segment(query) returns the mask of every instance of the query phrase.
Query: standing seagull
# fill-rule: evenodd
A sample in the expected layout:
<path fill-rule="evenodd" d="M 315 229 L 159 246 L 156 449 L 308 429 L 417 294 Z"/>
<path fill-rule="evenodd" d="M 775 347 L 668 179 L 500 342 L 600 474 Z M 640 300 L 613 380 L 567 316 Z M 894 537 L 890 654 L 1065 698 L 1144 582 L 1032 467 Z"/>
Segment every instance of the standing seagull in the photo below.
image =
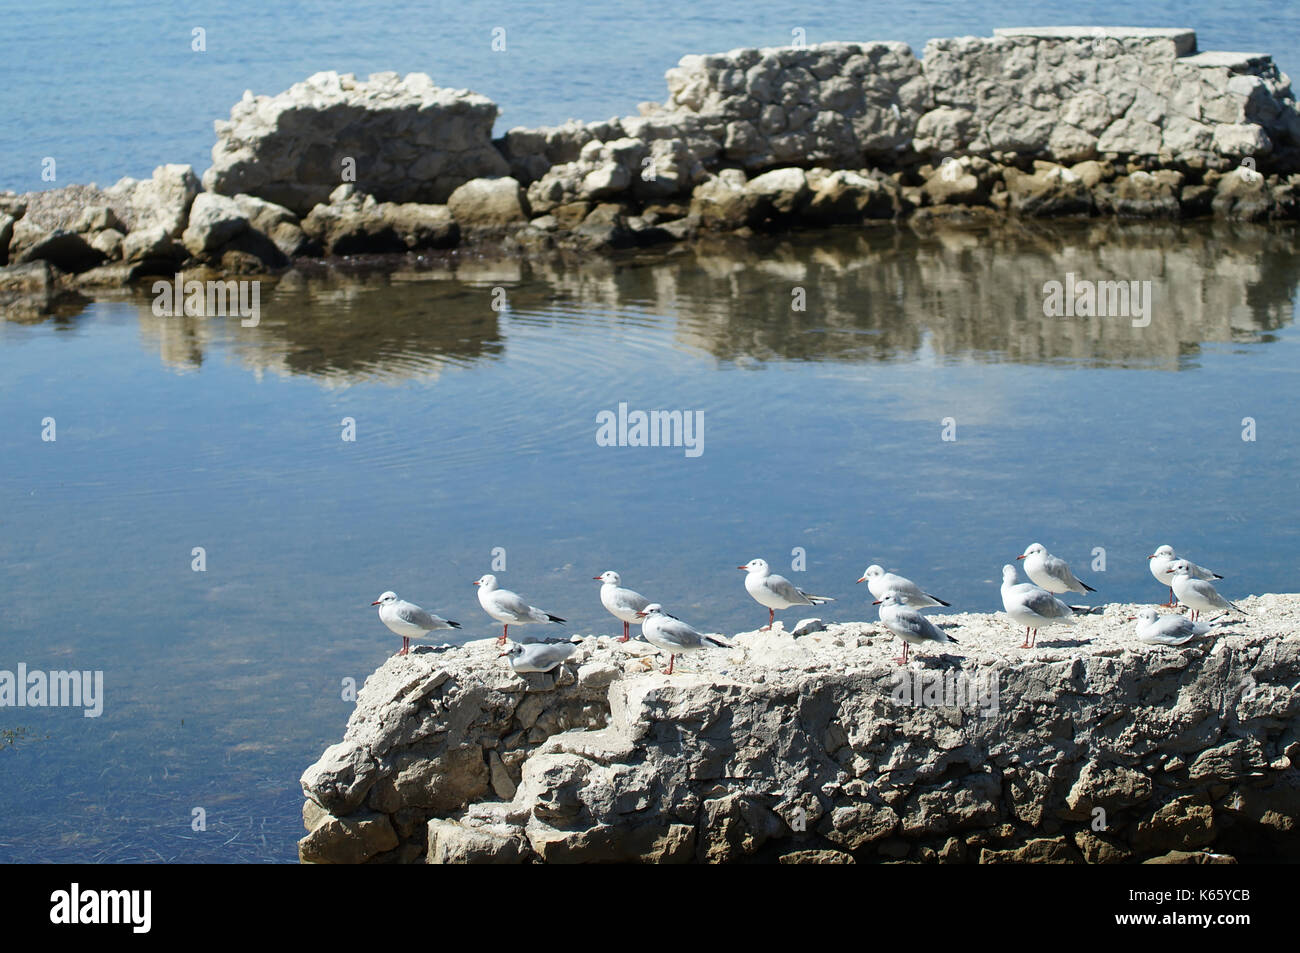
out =
<path fill-rule="evenodd" d="M 600 598 L 603 605 L 608 611 L 623 623 L 623 636 L 616 641 L 626 643 L 630 637 L 629 624 L 641 622 L 639 613 L 650 604 L 650 600 L 639 593 L 621 586 L 621 580 L 619 574 L 613 571 L 607 571 L 593 579 L 603 582 L 600 592 Z"/>
<path fill-rule="evenodd" d="M 642 629 L 645 639 L 657 648 L 670 654 L 670 662 L 665 674 L 672 674 L 676 655 L 706 648 L 706 643 L 722 647 L 730 647 L 728 643 L 716 637 L 702 634 L 686 623 L 664 612 L 660 604 L 652 603 L 638 613 L 643 618 Z"/>
<path fill-rule="evenodd" d="M 1001 594 L 1006 614 L 1015 624 L 1026 628 L 1026 636 L 1021 648 L 1030 648 L 1036 646 L 1037 629 L 1062 622 L 1077 623 L 1073 611 L 1069 606 L 1044 589 L 1031 583 L 1017 583 L 1017 574 L 1014 565 L 1008 564 L 1003 566 L 1003 581 L 1001 587 Z M 1029 642 L 1031 629 L 1033 633 L 1033 643 Z"/>
<path fill-rule="evenodd" d="M 485 574 L 473 584 L 479 587 L 478 599 L 485 612 L 498 621 L 503 622 L 503 633 L 498 639 L 498 644 L 503 644 L 507 641 L 509 624 L 523 624 L 535 622 L 548 622 L 563 624 L 566 620 L 529 605 L 517 594 L 509 590 L 499 588 L 497 578 L 491 574 Z"/>
<path fill-rule="evenodd" d="M 1231 610 L 1246 614 L 1243 610 L 1223 598 L 1209 581 L 1193 577 L 1193 564 L 1185 560 L 1178 560 L 1172 564 L 1171 569 L 1173 573 L 1172 588 L 1179 602 L 1188 607 L 1191 612 L 1190 617 L 1194 622 L 1199 616 L 1200 612 L 1216 609 Z"/>
<path fill-rule="evenodd" d="M 1033 543 L 1016 559 L 1025 561 L 1024 566 L 1026 574 L 1033 583 L 1050 593 L 1078 592 L 1078 593 L 1097 591 L 1076 578 L 1066 562 L 1052 555 L 1041 544 Z"/>
<path fill-rule="evenodd" d="M 544 673 L 550 671 L 572 656 L 577 649 L 577 645 L 571 642 L 559 642 L 555 643 L 536 643 L 527 645 L 515 644 L 505 651 L 498 654 L 498 658 L 507 657 L 512 668 L 516 673 Z"/>
<path fill-rule="evenodd" d="M 873 604 L 880 606 L 879 613 L 880 620 L 893 633 L 903 640 L 903 655 L 895 660 L 901 664 L 906 664 L 909 644 L 942 643 L 952 643 L 956 644 L 957 640 L 948 635 L 916 610 L 908 607 L 907 596 L 891 589 Z"/>
<path fill-rule="evenodd" d="M 949 603 L 923 591 L 919 586 L 907 578 L 891 573 L 887 573 L 878 565 L 870 565 L 856 583 L 867 582 L 872 595 L 878 600 L 883 601 L 885 594 L 892 590 L 902 599 L 900 604 L 916 608 L 940 606 L 949 607 Z"/>
<path fill-rule="evenodd" d="M 778 609 L 784 609 L 797 605 L 820 605 L 834 600 L 833 598 L 809 594 L 795 586 L 785 577 L 771 573 L 768 565 L 762 558 L 754 558 L 747 564 L 737 568 L 748 572 L 745 583 L 748 593 L 762 605 L 769 608 L 769 623 L 759 631 L 765 631 L 770 629 L 774 623 L 774 612 Z"/>
<path fill-rule="evenodd" d="M 1173 548 L 1168 545 L 1161 545 L 1149 558 L 1149 567 L 1152 574 L 1158 581 L 1169 587 L 1169 600 L 1164 607 L 1171 607 L 1175 605 L 1174 593 L 1172 585 L 1173 574 L 1172 565 L 1179 560 Z M 1191 577 L 1207 581 L 1225 578 L 1224 577 L 1196 564 L 1187 561 L 1191 568 Z"/>
<path fill-rule="evenodd" d="M 1184 644 L 1194 637 L 1206 634 L 1211 631 L 1211 626 L 1207 623 L 1193 621 L 1181 615 L 1172 615 L 1160 616 L 1154 607 L 1144 607 L 1138 612 L 1136 629 L 1139 640 L 1145 643 L 1175 646 Z M 1129 621 L 1135 620 L 1131 616 Z"/>
<path fill-rule="evenodd" d="M 428 612 L 417 605 L 401 599 L 392 591 L 386 591 L 370 605 L 379 607 L 378 612 L 381 621 L 393 632 L 403 638 L 403 647 L 398 654 L 404 655 L 408 654 L 410 639 L 422 637 L 430 631 L 441 629 L 460 628 L 459 623 L 441 618 Z"/>

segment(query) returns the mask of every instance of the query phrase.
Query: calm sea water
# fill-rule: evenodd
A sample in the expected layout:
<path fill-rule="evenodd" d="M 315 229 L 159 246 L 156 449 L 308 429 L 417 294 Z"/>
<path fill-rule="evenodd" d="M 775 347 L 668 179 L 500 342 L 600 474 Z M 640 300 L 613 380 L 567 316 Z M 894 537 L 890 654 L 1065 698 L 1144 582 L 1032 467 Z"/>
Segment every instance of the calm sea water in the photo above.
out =
<path fill-rule="evenodd" d="M 1052 5 L 1026 0 L 969 0 L 959 3 L 895 3 L 884 0 L 833 0 L 801 5 L 775 0 L 701 4 L 693 0 L 612 3 L 569 0 L 489 0 L 411 3 L 370 0 L 319 0 L 290 3 L 220 0 L 199 4 L 100 3 L 89 0 L 50 0 L 35 5 L 3 0 L 0 51 L 0 189 L 49 189 L 40 176 L 44 157 L 56 159 L 57 184 L 96 181 L 105 186 L 123 175 L 146 176 L 161 162 L 188 162 L 201 172 L 210 164 L 214 119 L 225 119 L 245 89 L 272 95 L 320 70 L 427 72 L 442 86 L 471 88 L 494 99 L 503 109 L 496 129 L 635 114 L 637 102 L 665 99 L 664 72 L 686 53 L 789 44 L 793 28 L 802 28 L 809 43 L 833 40 L 902 40 L 920 54 L 928 38 L 990 33 L 994 27 L 1051 24 L 1195 27 L 1202 49 L 1267 51 L 1291 76 L 1300 73 L 1300 4 L 1270 0 L 1157 0 L 1137 6 L 1112 0 Z M 504 29 L 505 51 L 492 52 L 493 30 Z M 193 51 L 194 29 L 204 30 L 205 52 Z"/>
<path fill-rule="evenodd" d="M 454 273 L 417 267 L 391 276 L 289 276 L 265 288 L 260 326 L 244 329 L 236 318 L 156 318 L 146 297 L 97 302 L 74 314 L 0 328 L 0 668 L 104 670 L 107 697 L 102 718 L 56 709 L 0 709 L 0 727 L 27 727 L 30 741 L 0 753 L 0 860 L 293 860 L 300 831 L 298 776 L 346 724 L 343 679 L 361 680 L 399 646 L 368 604 L 386 588 L 462 622 L 468 638 L 495 634 L 470 585 L 504 548 L 503 583 L 570 621 L 567 632 L 615 633 L 590 577 L 608 568 L 702 628 L 730 633 L 766 622 L 734 566 L 761 555 L 809 589 L 839 598 L 819 614 L 835 621 L 875 618 L 856 577 L 871 561 L 902 570 L 961 609 L 997 611 L 999 567 L 1035 540 L 1084 568 L 1102 546 L 1107 570 L 1084 572 L 1105 600 L 1157 600 L 1144 555 L 1167 541 L 1226 574 L 1226 595 L 1295 590 L 1300 342 L 1294 322 L 1300 261 L 1292 232 L 1250 227 L 1125 224 L 918 234 L 891 228 L 803 235 L 611 263 L 466 263 Z M 1042 285 L 1066 276 L 1152 280 L 1153 320 L 1143 329 L 1124 318 L 1045 319 Z M 704 412 L 703 450 L 598 446 L 595 416 L 619 406 Z M 44 417 L 56 418 L 57 441 L 39 439 Z M 191 831 L 192 810 L 205 809 L 208 831 Z M 1242 418 L 1255 418 L 1258 439 L 1242 441 Z M 193 547 L 206 550 L 206 572 L 192 571 Z M 355 419 L 356 442 L 341 440 L 343 418 Z M 806 573 L 790 570 L 795 548 L 806 551 Z M 794 288 L 806 292 L 807 311 L 791 310 Z M 943 418 L 954 418 L 957 440 L 942 440 Z M 508 307 L 493 311 L 493 288 L 504 288 Z"/>

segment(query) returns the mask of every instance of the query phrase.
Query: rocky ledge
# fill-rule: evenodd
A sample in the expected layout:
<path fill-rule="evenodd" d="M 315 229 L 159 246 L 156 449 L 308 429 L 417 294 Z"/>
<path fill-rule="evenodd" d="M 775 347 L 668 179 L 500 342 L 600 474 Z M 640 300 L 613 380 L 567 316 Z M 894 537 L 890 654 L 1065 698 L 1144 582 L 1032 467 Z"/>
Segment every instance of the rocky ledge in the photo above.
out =
<path fill-rule="evenodd" d="M 303 774 L 304 862 L 939 862 L 1210 863 L 1292 856 L 1300 843 L 1300 595 L 1263 595 L 1238 602 L 1251 614 L 1181 648 L 1141 644 L 1127 619 L 1137 606 L 1113 605 L 1068 629 L 1042 633 L 1036 650 L 1018 649 L 1021 634 L 999 615 L 959 614 L 935 617 L 961 642 L 897 665 L 897 641 L 869 623 L 812 624 L 734 636 L 734 648 L 691 654 L 670 677 L 649 645 L 588 636 L 566 665 L 549 674 L 516 675 L 490 640 L 390 657 L 366 682 L 344 736 Z"/>
<path fill-rule="evenodd" d="M 688 56 L 667 73 L 667 101 L 641 104 L 639 116 L 510 131 L 491 139 L 498 106 L 478 93 L 437 87 L 427 75 L 319 73 L 275 96 L 246 95 L 217 126 L 212 166 L 200 180 L 189 166 L 160 166 L 148 180 L 123 179 L 107 189 L 80 185 L 22 195 L 0 193 L 0 267 L 0 308 L 49 313 L 68 295 L 204 266 L 231 275 L 276 272 L 295 259 L 450 249 L 602 251 L 686 241 L 705 231 L 777 230 L 800 226 L 861 225 L 909 218 L 963 223 L 996 217 L 1101 216 L 1178 219 L 1209 215 L 1251 222 L 1300 219 L 1300 116 L 1288 80 L 1265 53 L 1197 52 L 1193 30 L 1059 27 L 997 30 L 994 36 L 931 40 L 920 60 L 901 42 L 836 43 Z"/>

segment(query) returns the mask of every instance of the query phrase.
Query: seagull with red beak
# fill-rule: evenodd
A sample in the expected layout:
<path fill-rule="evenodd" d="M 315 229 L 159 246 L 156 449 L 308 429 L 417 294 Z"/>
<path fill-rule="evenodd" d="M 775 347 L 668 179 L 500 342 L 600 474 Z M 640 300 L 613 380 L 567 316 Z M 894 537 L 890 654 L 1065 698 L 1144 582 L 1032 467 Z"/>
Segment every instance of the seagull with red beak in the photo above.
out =
<path fill-rule="evenodd" d="M 503 634 L 497 638 L 498 645 L 507 642 L 509 624 L 546 623 L 564 624 L 566 620 L 530 605 L 516 593 L 499 587 L 496 577 L 491 574 L 485 574 L 473 583 L 479 588 L 478 599 L 484 611 L 496 620 L 503 623 Z M 534 640 L 520 639 L 521 642 Z"/>
<path fill-rule="evenodd" d="M 641 611 L 651 604 L 649 599 L 635 591 L 621 586 L 621 579 L 618 573 L 613 571 L 606 571 L 593 579 L 602 582 L 600 597 L 602 604 L 613 616 L 623 622 L 623 635 L 617 641 L 626 643 L 630 637 L 630 624 L 642 622 Z"/>
<path fill-rule="evenodd" d="M 397 654 L 404 655 L 408 654 L 410 638 L 419 638 L 431 631 L 442 629 L 460 628 L 460 624 L 440 617 L 428 612 L 417 605 L 401 599 L 392 591 L 387 591 L 370 605 L 379 607 L 378 611 L 381 621 L 393 632 L 403 638 L 403 649 Z"/>
<path fill-rule="evenodd" d="M 747 572 L 745 586 L 748 593 L 762 605 L 769 608 L 769 623 L 759 631 L 768 631 L 774 623 L 774 611 L 784 609 L 798 605 L 819 605 L 835 600 L 830 597 L 809 594 L 795 586 L 783 576 L 772 573 L 766 561 L 756 557 L 738 569 Z"/>

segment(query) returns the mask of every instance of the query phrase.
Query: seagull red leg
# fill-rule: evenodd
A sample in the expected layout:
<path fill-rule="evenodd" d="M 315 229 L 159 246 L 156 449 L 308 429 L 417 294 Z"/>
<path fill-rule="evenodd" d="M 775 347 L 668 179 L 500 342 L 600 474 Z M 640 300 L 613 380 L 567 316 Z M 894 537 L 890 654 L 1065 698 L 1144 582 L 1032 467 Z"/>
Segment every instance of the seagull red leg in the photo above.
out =
<path fill-rule="evenodd" d="M 670 663 L 665 674 L 672 675 L 675 661 L 675 655 L 670 654 Z"/>
<path fill-rule="evenodd" d="M 629 623 L 625 621 L 624 624 L 624 630 L 623 635 L 620 639 L 616 640 L 624 643 L 630 640 L 630 634 Z"/>
<path fill-rule="evenodd" d="M 503 633 L 497 640 L 497 644 L 502 645 L 506 643 L 508 636 L 508 624 L 503 624 Z"/>

